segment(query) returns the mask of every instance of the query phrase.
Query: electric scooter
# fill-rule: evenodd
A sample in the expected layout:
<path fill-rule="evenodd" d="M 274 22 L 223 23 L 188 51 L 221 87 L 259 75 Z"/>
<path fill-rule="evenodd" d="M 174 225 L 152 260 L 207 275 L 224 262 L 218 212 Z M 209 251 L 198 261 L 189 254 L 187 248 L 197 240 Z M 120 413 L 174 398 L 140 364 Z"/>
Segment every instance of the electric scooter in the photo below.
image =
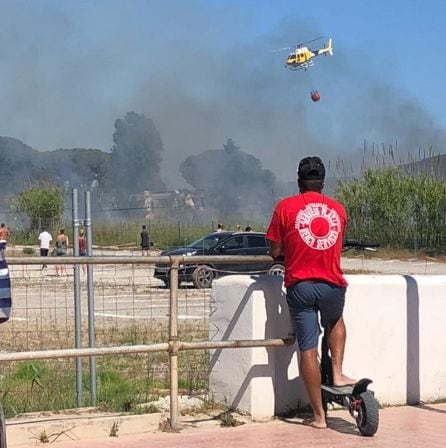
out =
<path fill-rule="evenodd" d="M 350 414 L 356 421 L 357 426 L 360 432 L 364 436 L 372 436 L 377 432 L 379 423 L 379 405 L 372 390 L 368 390 L 368 385 L 372 383 L 372 379 L 364 378 L 360 379 L 355 385 L 343 386 L 334 386 L 333 381 L 331 359 L 328 353 L 328 335 L 325 328 L 322 343 L 321 372 L 321 389 L 323 406 L 326 416 L 328 409 L 328 403 L 335 403 L 347 408 Z"/>
<path fill-rule="evenodd" d="M 379 405 L 374 395 L 374 391 L 368 390 L 368 386 L 372 383 L 372 379 L 364 378 L 360 379 L 356 384 L 342 387 L 333 385 L 333 378 L 331 358 L 329 354 L 328 335 L 331 328 L 324 328 L 324 335 L 322 340 L 321 369 L 321 389 L 323 406 L 326 416 L 329 403 L 334 403 L 347 408 L 354 419 L 360 432 L 364 436 L 372 436 L 377 432 L 379 423 Z M 361 250 L 376 250 L 377 244 L 366 245 L 353 240 L 347 240 L 344 246 L 347 249 L 353 248 Z"/>

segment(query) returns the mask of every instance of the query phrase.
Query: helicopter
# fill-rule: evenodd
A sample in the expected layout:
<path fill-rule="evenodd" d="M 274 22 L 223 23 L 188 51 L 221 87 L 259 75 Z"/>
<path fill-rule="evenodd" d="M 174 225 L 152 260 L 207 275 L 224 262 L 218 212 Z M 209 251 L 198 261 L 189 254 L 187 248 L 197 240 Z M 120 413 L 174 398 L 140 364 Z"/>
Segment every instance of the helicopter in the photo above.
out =
<path fill-rule="evenodd" d="M 288 56 L 286 60 L 285 67 L 293 71 L 302 69 L 306 70 L 310 67 L 314 65 L 313 60 L 314 57 L 319 56 L 323 54 L 327 54 L 333 55 L 332 39 L 329 38 L 327 46 L 316 50 L 312 50 L 308 47 L 303 45 L 319 40 L 323 37 L 319 37 L 300 44 L 298 44 L 294 47 L 289 47 L 279 50 L 284 50 L 294 48 L 294 49 Z"/>

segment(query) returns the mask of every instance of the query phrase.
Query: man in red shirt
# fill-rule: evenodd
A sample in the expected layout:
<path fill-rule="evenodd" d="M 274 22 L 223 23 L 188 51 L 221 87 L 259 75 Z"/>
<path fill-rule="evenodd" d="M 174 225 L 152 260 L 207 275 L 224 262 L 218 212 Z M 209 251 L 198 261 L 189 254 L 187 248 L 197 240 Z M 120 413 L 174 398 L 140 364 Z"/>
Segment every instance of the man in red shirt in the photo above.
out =
<path fill-rule="evenodd" d="M 300 354 L 300 371 L 314 415 L 303 423 L 316 428 L 326 428 L 326 422 L 321 399 L 321 378 L 318 360 L 318 341 L 321 332 L 317 318 L 320 311 L 322 327 L 331 328 L 328 339 L 332 360 L 334 385 L 341 386 L 356 382 L 342 373 L 342 367 L 346 335 L 346 330 L 342 316 L 347 284 L 340 266 L 342 246 L 347 223 L 346 213 L 342 205 L 333 199 L 322 194 L 325 176 L 325 167 L 319 157 L 306 157 L 300 161 L 298 168 L 298 178 L 299 194 L 282 200 L 276 205 L 267 233 L 273 258 L 283 254 L 285 261 L 285 286 L 287 290 L 287 301 L 295 328 Z"/>

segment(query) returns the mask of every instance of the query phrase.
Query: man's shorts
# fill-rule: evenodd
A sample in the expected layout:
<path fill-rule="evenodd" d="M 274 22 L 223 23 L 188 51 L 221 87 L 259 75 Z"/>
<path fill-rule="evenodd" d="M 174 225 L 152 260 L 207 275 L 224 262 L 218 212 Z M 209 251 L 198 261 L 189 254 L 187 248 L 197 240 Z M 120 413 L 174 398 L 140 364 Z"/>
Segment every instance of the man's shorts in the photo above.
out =
<path fill-rule="evenodd" d="M 43 256 L 48 256 L 49 249 L 41 248 L 40 249 L 40 255 Z"/>
<path fill-rule="evenodd" d="M 321 312 L 321 323 L 323 327 L 333 324 L 341 317 L 344 309 L 346 287 L 342 287 L 323 282 L 300 281 L 287 288 L 287 301 L 292 318 L 296 333 L 298 344 L 300 351 L 304 351 L 317 347 L 321 330 L 319 325 L 318 312 Z"/>

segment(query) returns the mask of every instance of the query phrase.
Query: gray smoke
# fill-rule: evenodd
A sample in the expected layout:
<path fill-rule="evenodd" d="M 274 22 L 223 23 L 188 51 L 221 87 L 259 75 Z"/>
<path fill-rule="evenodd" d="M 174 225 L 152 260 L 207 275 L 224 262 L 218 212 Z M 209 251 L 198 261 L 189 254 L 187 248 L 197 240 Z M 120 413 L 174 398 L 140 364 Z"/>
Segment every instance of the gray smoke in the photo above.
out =
<path fill-rule="evenodd" d="M 186 185 L 178 167 L 188 157 L 218 147 L 231 136 L 245 152 L 253 155 L 280 180 L 293 181 L 298 160 L 307 154 L 319 154 L 334 164 L 340 158 L 352 164 L 361 157 L 364 140 L 379 145 L 396 144 L 402 154 L 433 146 L 435 151 L 444 152 L 446 138 L 445 132 L 416 100 L 387 82 L 378 72 L 382 67 L 359 51 L 340 45 L 333 35 L 335 56 L 317 58 L 314 67 L 306 72 L 289 72 L 282 65 L 287 54 L 270 51 L 324 34 L 318 25 L 302 17 L 289 17 L 273 33 L 256 35 L 249 14 L 233 3 L 216 7 L 200 0 L 142 1 L 129 2 L 84 2 L 81 9 L 77 2 L 42 2 L 4 1 L 0 18 L 0 41 L 9 45 L 0 45 L 1 67 L 0 84 L 6 87 L 0 105 L 0 134 L 13 136 L 36 148 L 49 150 L 64 147 L 97 147 L 109 152 L 112 148 L 113 122 L 130 110 L 150 116 L 161 135 L 164 146 L 161 164 L 162 177 L 170 189 Z M 319 90 L 322 98 L 319 103 L 312 103 L 308 94 L 315 88 Z"/>
<path fill-rule="evenodd" d="M 271 171 L 263 169 L 261 163 L 257 158 L 242 151 L 233 140 L 229 139 L 223 146 L 223 149 L 209 150 L 195 156 L 190 156 L 180 165 L 180 171 L 188 183 L 198 190 L 203 190 L 206 194 L 208 206 L 218 211 L 220 220 L 240 220 L 247 219 L 253 222 L 263 222 L 268 219 L 275 203 L 277 193 L 277 189 L 275 177 Z"/>

